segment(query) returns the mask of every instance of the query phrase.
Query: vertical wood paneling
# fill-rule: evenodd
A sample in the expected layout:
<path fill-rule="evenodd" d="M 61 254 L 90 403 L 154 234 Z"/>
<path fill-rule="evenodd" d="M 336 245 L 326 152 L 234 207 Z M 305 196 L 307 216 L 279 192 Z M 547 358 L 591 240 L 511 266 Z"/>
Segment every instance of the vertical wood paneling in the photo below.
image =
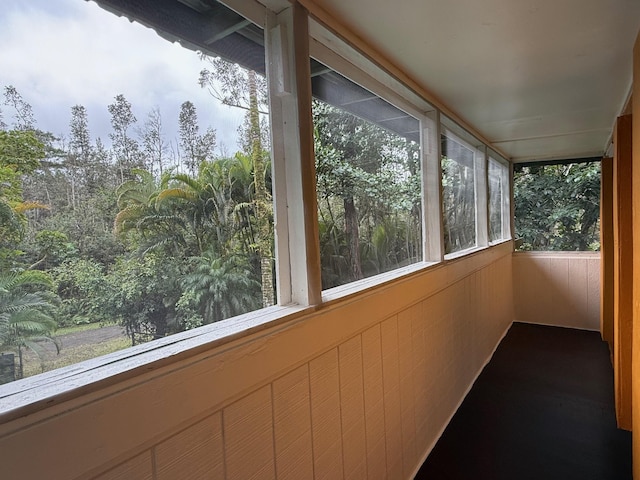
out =
<path fill-rule="evenodd" d="M 600 287 L 599 272 L 600 259 L 598 254 L 590 252 L 562 253 L 519 252 L 513 255 L 513 306 L 515 310 L 515 320 L 530 323 L 537 323 L 592 330 L 598 330 L 600 326 L 599 315 L 599 291 Z M 494 319 L 500 319 L 509 313 L 500 304 L 490 308 Z M 491 278 L 499 278 L 509 272 L 508 267 L 496 269 L 498 273 Z M 505 286 L 496 281 L 501 291 L 505 291 Z M 509 309 L 510 304 L 509 300 L 503 300 L 504 305 Z"/>
<path fill-rule="evenodd" d="M 407 478 L 414 472 L 418 459 L 418 455 L 416 449 L 416 437 L 414 403 L 414 378 L 412 344 L 412 320 L 411 313 L 406 310 L 398 314 L 398 333 L 399 355 L 400 379 L 400 397 L 402 420 L 401 419 L 402 433 L 403 457 L 403 475 Z"/>
<path fill-rule="evenodd" d="M 477 272 L 464 279 L 463 283 L 464 289 L 464 294 L 457 303 L 460 307 L 459 316 L 453 324 L 453 330 L 451 340 L 455 348 L 450 358 L 451 364 L 456 366 L 452 373 L 452 378 L 456 379 L 452 384 L 456 386 L 451 392 L 449 398 L 459 398 L 464 394 L 466 387 L 473 378 L 473 367 L 479 364 L 478 351 L 482 351 L 482 335 L 478 334 L 480 318 L 479 312 L 482 307 L 481 298 L 477 289 L 478 279 Z M 455 403 L 450 408 L 454 408 Z"/>
<path fill-rule="evenodd" d="M 417 452 L 422 452 L 426 447 L 427 431 L 427 424 L 429 404 L 427 400 L 430 395 L 428 388 L 429 379 L 427 375 L 427 369 L 426 364 L 427 356 L 427 352 L 425 340 L 425 320 L 423 316 L 423 304 L 421 303 L 406 310 L 404 314 L 410 316 L 411 326 L 413 375 L 414 383 L 414 408 L 416 435 L 416 448 Z"/>
<path fill-rule="evenodd" d="M 620 428 L 631 430 L 631 387 L 632 373 L 631 368 L 633 325 L 633 263 L 632 186 L 632 140 L 631 136 L 632 122 L 631 114 L 617 118 L 614 134 L 614 196 L 613 200 L 614 210 L 614 372 L 617 422 Z"/>
<path fill-rule="evenodd" d="M 451 324 L 452 316 L 451 312 L 446 312 L 443 308 L 444 299 L 448 296 L 444 293 L 423 302 L 422 313 L 427 320 L 428 324 L 424 334 L 424 348 L 422 354 L 424 358 L 422 375 L 426 382 L 425 397 L 417 400 L 421 403 L 416 405 L 415 414 L 425 416 L 421 419 L 416 418 L 416 423 L 421 423 L 428 442 L 432 442 L 433 437 L 437 435 L 440 428 L 439 419 L 441 417 L 442 403 L 438 400 L 443 398 L 450 382 L 442 382 L 441 379 L 448 376 L 449 363 L 447 359 L 451 345 L 446 340 L 450 335 L 447 330 Z M 421 452 L 419 448 L 418 457 Z"/>
<path fill-rule="evenodd" d="M 600 268 L 600 263 L 596 259 L 592 259 L 586 264 L 588 265 L 587 274 L 588 278 L 587 291 L 587 314 L 590 320 L 590 324 L 597 325 L 600 321 L 600 315 L 599 317 L 601 299 L 600 292 L 601 287 Z"/>
<path fill-rule="evenodd" d="M 315 480 L 321 480 L 343 479 L 342 433 L 340 409 L 340 389 L 338 353 L 336 348 L 309 362 L 310 391 L 311 395 L 311 414 Z"/>
<path fill-rule="evenodd" d="M 170 480 L 178 478 L 182 480 L 219 479 L 224 479 L 224 459 L 222 437 L 221 413 L 217 413 L 154 447 L 157 480 Z"/>
<path fill-rule="evenodd" d="M 601 304 L 600 313 L 601 333 L 603 340 L 607 341 L 612 349 L 613 337 L 613 318 L 614 312 L 613 299 L 614 267 L 613 269 L 614 255 L 613 222 L 613 158 L 603 158 L 601 162 L 601 181 L 600 214 L 601 272 L 600 282 L 601 286 Z"/>
<path fill-rule="evenodd" d="M 344 474 L 346 479 L 367 479 L 367 447 L 365 429 L 363 381 L 362 345 L 360 336 L 358 335 L 339 346 L 340 391 L 343 444 Z"/>
<path fill-rule="evenodd" d="M 95 478 L 95 480 L 128 480 L 132 479 L 141 480 L 152 480 L 153 478 L 152 456 L 150 451 L 147 451 L 108 471 Z"/>
<path fill-rule="evenodd" d="M 542 304 L 544 311 L 552 313 L 551 319 L 553 323 L 559 323 L 562 318 L 571 318 L 571 290 L 566 289 L 569 284 L 569 260 L 561 257 L 556 259 L 545 258 L 543 262 L 544 268 L 544 276 L 543 281 L 547 283 L 550 287 L 551 295 L 540 297 L 537 300 Z"/>
<path fill-rule="evenodd" d="M 262 480 L 275 479 L 272 406 L 271 395 L 271 386 L 267 385 L 224 409 L 223 414 L 225 458 L 227 480 Z"/>
<path fill-rule="evenodd" d="M 568 313 L 577 316 L 589 318 L 589 303 L 588 299 L 589 287 L 589 260 L 582 262 L 569 262 L 568 267 L 568 282 L 567 287 L 571 284 L 571 288 L 567 288 L 568 293 L 570 309 Z"/>
<path fill-rule="evenodd" d="M 637 192 L 640 192 L 640 31 L 635 42 L 633 54 L 632 116 L 636 119 L 633 123 L 632 130 L 633 162 L 635 167 L 632 174 L 634 195 L 633 196 L 633 248 L 634 252 L 633 273 L 636 278 L 640 278 L 640 196 Z M 633 409 L 633 478 L 640 479 L 640 328 L 635 328 L 633 332 L 632 357 L 633 361 L 632 403 Z M 633 289 L 633 320 L 636 325 L 640 324 L 640 282 L 634 282 Z"/>
<path fill-rule="evenodd" d="M 367 453 L 368 479 L 386 479 L 387 469 L 385 431 L 385 421 L 383 379 L 382 360 L 381 333 L 380 324 L 362 333 L 364 395 Z"/>
<path fill-rule="evenodd" d="M 398 341 L 398 326 L 397 317 L 395 316 L 381 323 L 382 366 L 383 370 L 384 410 L 385 420 L 387 475 L 389 479 L 401 478 L 403 470 L 403 451 L 401 421 L 402 423 L 402 414 L 400 400 L 400 375 Z"/>
<path fill-rule="evenodd" d="M 311 431 L 311 422 L 309 389 L 308 366 L 304 365 L 277 380 L 273 384 L 274 420 L 275 438 L 276 470 L 278 480 L 295 480 L 307 478 L 313 478 L 313 465 Z"/>

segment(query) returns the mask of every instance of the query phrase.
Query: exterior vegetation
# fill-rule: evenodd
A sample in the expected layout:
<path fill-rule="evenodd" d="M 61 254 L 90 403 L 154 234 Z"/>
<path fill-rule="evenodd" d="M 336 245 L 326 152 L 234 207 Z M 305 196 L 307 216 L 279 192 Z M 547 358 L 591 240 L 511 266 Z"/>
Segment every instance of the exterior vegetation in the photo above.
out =
<path fill-rule="evenodd" d="M 517 237 L 522 239 L 521 250 L 541 250 L 574 251 L 600 250 L 599 221 L 600 189 L 600 162 L 547 165 L 536 165 L 516 166 L 514 172 L 515 223 Z"/>
<path fill-rule="evenodd" d="M 315 138 L 318 208 L 323 288 L 331 288 L 422 260 L 420 162 L 420 149 L 418 144 L 340 109 L 316 100 L 313 107 Z"/>
<path fill-rule="evenodd" d="M 201 132 L 194 104 L 185 100 L 179 114 L 178 148 L 172 151 L 162 125 L 161 111 L 153 110 L 140 126 L 129 102 L 122 94 L 106 107 L 112 119 L 108 145 L 90 136 L 88 113 L 82 105 L 71 106 L 68 137 L 60 138 L 37 129 L 31 105 L 11 86 L 4 87 L 0 127 L 0 352 L 15 352 L 18 357 L 16 377 L 22 377 L 23 354 L 26 348 L 38 353 L 49 341 L 56 345 L 55 328 L 94 323 L 123 325 L 132 344 L 219 320 L 274 303 L 271 190 L 268 144 L 262 141 L 263 129 L 256 99 L 259 82 L 238 69 L 226 69 L 223 76 L 210 71 L 200 82 L 235 82 L 235 86 L 245 84 L 249 95 L 246 124 L 239 133 L 239 151 L 229 155 L 216 154 L 216 132 L 212 126 Z"/>

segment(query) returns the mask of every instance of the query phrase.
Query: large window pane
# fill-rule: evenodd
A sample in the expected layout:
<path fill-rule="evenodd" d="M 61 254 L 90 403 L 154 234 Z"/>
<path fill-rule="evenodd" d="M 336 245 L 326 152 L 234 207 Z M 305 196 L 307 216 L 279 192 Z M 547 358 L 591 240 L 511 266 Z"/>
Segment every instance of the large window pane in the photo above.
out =
<path fill-rule="evenodd" d="M 514 177 L 515 227 L 517 236 L 521 239 L 520 250 L 591 251 L 600 249 L 600 162 L 576 163 L 560 162 L 556 164 L 514 164 Z"/>
<path fill-rule="evenodd" d="M 324 68 L 323 72 L 313 78 L 315 140 L 318 208 L 323 288 L 330 288 L 420 261 L 422 257 L 421 185 L 419 121 L 334 71 Z"/>
<path fill-rule="evenodd" d="M 129 18 L 118 17 L 91 2 L 54 0 L 33 5 L 18 1 L 3 3 L 8 25 L 0 36 L 11 55 L 0 56 L 0 69 L 3 73 L 0 131 L 0 208 L 10 214 L 10 223 L 0 223 L 0 353 L 15 354 L 15 369 L 6 379 L 27 376 L 274 304 L 273 233 L 263 30 L 216 1 L 200 2 L 165 1 L 146 9 L 133 2 L 105 0 L 98 3 Z M 6 151 L 20 152 L 19 163 L 2 156 Z M 179 39 L 201 51 L 188 50 L 173 42 Z M 36 19 L 42 28 L 24 29 Z M 30 46 L 49 45 L 45 52 Z"/>
<path fill-rule="evenodd" d="M 443 210 L 445 253 L 452 253 L 476 246 L 476 197 L 475 192 L 476 184 L 475 179 L 474 156 L 476 152 L 448 134 L 442 136 L 442 172 L 443 194 Z"/>

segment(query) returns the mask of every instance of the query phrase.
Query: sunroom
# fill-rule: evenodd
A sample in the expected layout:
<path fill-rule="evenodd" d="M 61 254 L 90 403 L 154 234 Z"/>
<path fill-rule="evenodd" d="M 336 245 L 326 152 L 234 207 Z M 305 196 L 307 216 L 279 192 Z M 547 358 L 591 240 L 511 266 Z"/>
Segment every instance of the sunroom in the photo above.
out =
<path fill-rule="evenodd" d="M 95 0 L 103 9 L 152 29 L 167 41 L 217 56 L 264 77 L 268 88 L 270 162 L 273 194 L 275 305 L 161 338 L 98 358 L 0 386 L 0 477 L 9 479 L 414 478 L 514 322 L 599 332 L 611 349 L 616 414 L 618 428 L 638 432 L 640 378 L 631 368 L 640 359 L 633 325 L 640 314 L 640 127 L 631 124 L 633 113 L 640 113 L 640 4 L 632 0 L 523 4 L 502 0 L 445 2 L 334 0 Z M 336 141 L 346 136 L 343 126 L 354 117 L 351 133 L 368 128 L 385 133 L 376 152 L 400 153 L 407 163 L 389 162 L 381 174 L 363 144 L 343 148 L 399 188 L 386 201 L 402 203 L 405 182 L 419 201 L 405 207 L 401 254 L 373 267 L 355 258 L 361 250 L 349 246 L 349 263 L 320 247 L 328 210 L 339 206 L 346 230 L 370 227 L 348 219 L 355 195 L 345 193 L 349 183 L 330 184 L 336 198 L 319 195 L 325 171 L 345 166 L 319 162 L 329 146 L 317 140 L 325 127 Z M 514 252 L 513 165 L 534 162 L 601 161 L 601 252 Z M 640 477 L 640 449 L 634 448 L 636 477 Z"/>

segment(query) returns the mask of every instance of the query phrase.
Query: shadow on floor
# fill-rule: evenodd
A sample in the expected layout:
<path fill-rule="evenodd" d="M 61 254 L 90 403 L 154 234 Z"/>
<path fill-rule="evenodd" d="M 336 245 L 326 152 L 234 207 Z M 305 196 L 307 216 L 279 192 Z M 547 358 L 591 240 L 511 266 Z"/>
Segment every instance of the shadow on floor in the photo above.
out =
<path fill-rule="evenodd" d="M 433 450 L 415 478 L 419 480 L 529 480 L 631 480 L 631 433 L 616 429 L 614 405 L 613 374 L 607 344 L 601 341 L 599 333 L 560 328 L 514 323 Z"/>

